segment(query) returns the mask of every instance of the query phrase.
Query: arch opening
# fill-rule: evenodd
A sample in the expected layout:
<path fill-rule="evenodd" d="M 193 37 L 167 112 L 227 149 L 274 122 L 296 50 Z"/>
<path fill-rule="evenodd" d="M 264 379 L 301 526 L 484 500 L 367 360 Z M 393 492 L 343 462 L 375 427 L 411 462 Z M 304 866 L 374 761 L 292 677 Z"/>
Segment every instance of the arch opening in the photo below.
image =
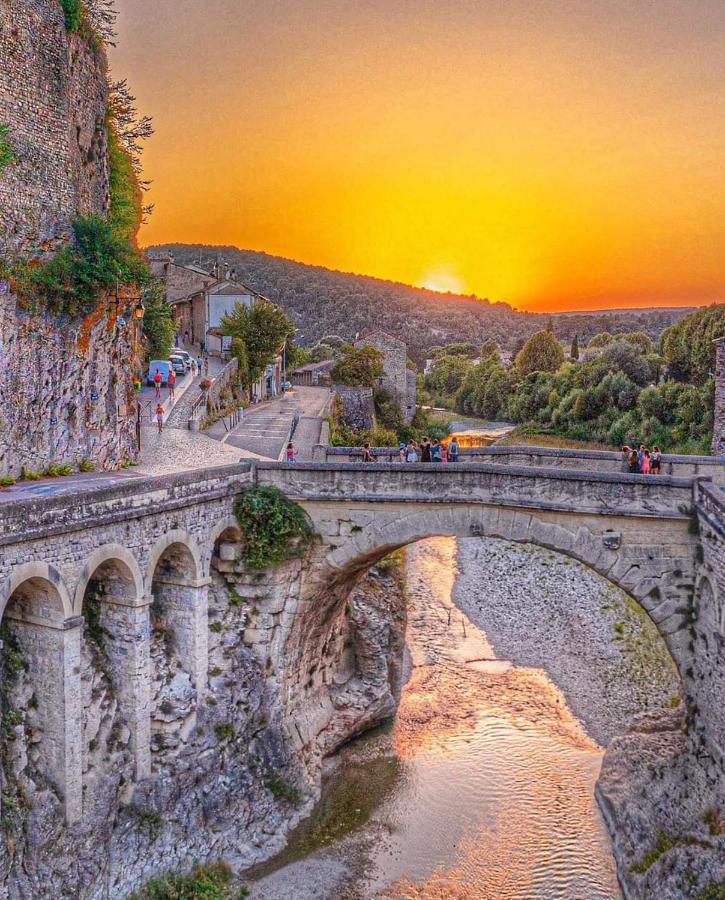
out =
<path fill-rule="evenodd" d="M 133 558 L 111 557 L 103 560 L 89 572 L 82 594 L 83 636 L 80 658 L 83 732 L 82 761 L 85 808 L 94 802 L 96 780 L 111 773 L 117 774 L 130 782 L 139 772 L 139 757 L 145 743 L 143 722 L 144 706 L 144 676 L 147 667 L 143 636 L 147 611 L 139 594 L 140 574 Z"/>
<path fill-rule="evenodd" d="M 159 555 L 150 574 L 152 604 L 150 617 L 151 631 L 151 750 L 178 753 L 186 744 L 196 724 L 198 703 L 205 690 L 208 664 L 207 653 L 207 587 L 201 576 L 198 558 L 187 543 L 177 541 L 168 544 Z"/>
<path fill-rule="evenodd" d="M 21 827 L 21 810 L 38 803 L 59 807 L 68 821 L 75 821 L 81 814 L 80 771 L 75 764 L 78 758 L 80 725 L 80 711 L 74 703 L 79 679 L 77 666 L 80 647 L 80 623 L 66 622 L 67 595 L 57 573 L 48 572 L 48 578 L 34 574 L 19 582 L 10 595 L 0 623 L 0 698 L 3 794 L 9 798 L 3 805 L 3 817 L 9 828 Z"/>

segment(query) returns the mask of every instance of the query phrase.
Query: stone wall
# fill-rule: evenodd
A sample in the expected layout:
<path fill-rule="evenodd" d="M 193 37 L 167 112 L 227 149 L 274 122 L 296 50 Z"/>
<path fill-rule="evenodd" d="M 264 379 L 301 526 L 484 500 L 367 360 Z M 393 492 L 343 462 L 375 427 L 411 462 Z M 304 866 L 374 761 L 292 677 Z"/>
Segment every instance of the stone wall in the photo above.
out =
<path fill-rule="evenodd" d="M 715 408 L 713 440 L 713 455 L 720 456 L 725 456 L 725 336 L 716 340 L 717 351 L 716 360 Z"/>
<path fill-rule="evenodd" d="M 7 0 L 0 5 L 0 124 L 8 125 L 16 160 L 0 176 L 0 256 L 41 255 L 54 251 L 69 239 L 73 219 L 80 214 L 104 214 L 109 205 L 107 139 L 105 124 L 108 90 L 105 75 L 105 55 L 76 36 L 66 33 L 61 5 L 57 0 Z"/>
<path fill-rule="evenodd" d="M 135 321 L 120 328 L 112 304 L 103 304 L 87 319 L 71 328 L 63 328 L 39 315 L 29 315 L 19 310 L 12 295 L 0 293 L 0 474 L 18 476 L 23 466 L 33 471 L 42 471 L 51 463 L 77 464 L 82 459 L 91 461 L 98 469 L 117 469 L 126 461 L 133 461 L 139 455 L 136 440 L 136 404 L 131 375 Z"/>
<path fill-rule="evenodd" d="M 73 220 L 80 215 L 105 215 L 109 207 L 106 58 L 102 49 L 66 32 L 61 4 L 55 0 L 8 0 L 0 4 L 0 124 L 8 125 L 16 159 L 0 175 L 0 258 L 46 258 L 70 240 Z M 22 467 L 40 471 L 52 463 L 74 464 L 86 458 L 100 468 L 114 469 L 137 456 L 131 364 L 135 322 L 119 330 L 114 305 L 100 301 L 98 310 L 82 322 L 69 325 L 40 314 L 31 315 L 20 309 L 6 282 L 0 281 L 0 475 L 18 475 Z"/>
<path fill-rule="evenodd" d="M 335 413 L 344 424 L 355 430 L 368 430 L 372 428 L 374 423 L 375 413 L 373 398 L 373 389 L 366 387 L 356 387 L 338 384 L 333 384 L 332 389 L 336 399 L 335 405 L 336 409 Z"/>

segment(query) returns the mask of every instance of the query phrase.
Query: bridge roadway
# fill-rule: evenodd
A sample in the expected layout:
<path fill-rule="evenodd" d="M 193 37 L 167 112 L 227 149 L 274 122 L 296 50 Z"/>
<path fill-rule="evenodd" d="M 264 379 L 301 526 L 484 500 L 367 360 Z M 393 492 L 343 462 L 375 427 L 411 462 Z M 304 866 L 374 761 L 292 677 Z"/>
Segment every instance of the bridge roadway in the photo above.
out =
<path fill-rule="evenodd" d="M 156 728 L 168 729 L 151 690 L 151 602 L 160 603 L 199 706 L 205 703 L 208 662 L 208 593 L 212 572 L 237 571 L 244 537 L 233 514 L 238 495 L 253 484 L 273 484 L 303 505 L 319 538 L 303 559 L 259 577 L 249 572 L 251 597 L 244 637 L 263 665 L 271 658 L 282 679 L 300 738 L 318 714 L 303 683 L 296 684 L 289 661 L 300 646 L 323 659 L 328 640 L 358 574 L 393 549 L 432 535 L 488 536 L 538 544 L 581 561 L 629 593 L 647 610 L 670 648 L 682 676 L 691 715 L 691 732 L 721 766 L 725 760 L 725 517 L 725 494 L 702 471 L 722 481 L 722 462 L 687 458 L 679 466 L 687 475 L 640 476 L 600 470 L 617 464 L 617 453 L 600 460 L 599 471 L 543 465 L 518 465 L 516 451 L 452 465 L 342 462 L 246 463 L 155 477 L 90 481 L 72 494 L 45 496 L 19 494 L 0 506 L 0 609 L 22 648 L 35 689 L 40 730 L 39 766 L 64 800 L 66 819 L 77 822 L 83 815 L 84 704 L 80 670 L 84 612 L 90 597 L 99 598 L 107 666 L 117 695 L 119 714 L 129 733 L 137 780 L 152 776 L 152 735 Z M 534 447 L 525 449 L 531 461 L 552 459 Z"/>

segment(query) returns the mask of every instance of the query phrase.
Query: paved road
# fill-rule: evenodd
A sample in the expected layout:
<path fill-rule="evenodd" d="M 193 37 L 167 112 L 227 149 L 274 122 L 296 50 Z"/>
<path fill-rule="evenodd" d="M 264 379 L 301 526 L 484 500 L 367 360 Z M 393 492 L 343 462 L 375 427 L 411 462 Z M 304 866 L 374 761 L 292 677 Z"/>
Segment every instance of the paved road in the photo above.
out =
<path fill-rule="evenodd" d="M 270 459 L 278 459 L 287 442 L 295 417 L 299 420 L 294 440 L 301 460 L 311 458 L 313 445 L 319 442 L 320 429 L 331 397 L 328 388 L 297 387 L 284 397 L 246 410 L 243 422 L 229 433 L 221 422 L 216 423 L 204 433 L 218 440 L 228 447 L 232 447 Z"/>

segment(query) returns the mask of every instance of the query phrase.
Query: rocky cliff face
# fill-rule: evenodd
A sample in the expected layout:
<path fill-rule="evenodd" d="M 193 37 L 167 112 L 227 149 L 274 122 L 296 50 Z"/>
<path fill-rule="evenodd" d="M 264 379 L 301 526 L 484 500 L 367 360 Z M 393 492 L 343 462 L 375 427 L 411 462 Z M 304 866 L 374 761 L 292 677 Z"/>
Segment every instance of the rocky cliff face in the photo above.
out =
<path fill-rule="evenodd" d="M 0 125 L 5 127 L 14 158 L 0 173 L 0 262 L 46 259 L 71 240 L 73 219 L 85 215 L 105 216 L 109 208 L 109 173 L 106 116 L 108 101 L 105 54 L 98 44 L 66 31 L 61 4 L 55 0 L 8 0 L 0 4 Z M 0 474 L 18 475 L 22 466 L 39 471 L 52 462 L 76 464 L 80 458 L 89 458 L 97 467 L 116 468 L 136 455 L 132 384 L 129 365 L 133 344 L 132 325 L 118 329 L 115 305 L 99 297 L 99 310 L 83 322 L 61 323 L 42 313 L 31 313 L 21 308 L 8 283 L 0 277 Z"/>
<path fill-rule="evenodd" d="M 294 613 L 286 589 L 301 574 L 300 562 L 292 562 L 273 574 L 248 574 L 236 559 L 237 548 L 229 543 L 214 564 L 209 596 L 209 677 L 206 692 L 198 704 L 195 689 L 184 671 L 158 600 L 152 620 L 155 666 L 152 776 L 134 784 L 128 730 L 123 727 L 104 649 L 103 630 L 90 610 L 87 614 L 81 661 L 86 714 L 84 720 L 84 819 L 75 826 L 65 827 L 60 800 L 53 786 L 42 779 L 38 762 L 39 733 L 13 724 L 13 710 L 24 708 L 31 723 L 37 702 L 23 662 L 23 645 L 17 630 L 4 632 L 2 802 L 3 838 L 0 842 L 0 894 L 13 898 L 123 898 L 156 874 L 189 870 L 199 863 L 224 858 L 239 871 L 268 857 L 283 846 L 287 832 L 318 797 L 322 759 L 352 735 L 394 713 L 404 630 L 404 598 L 398 580 L 382 572 L 365 577 L 350 595 L 333 590 L 312 593 Z M 300 642 L 295 639 L 298 627 L 317 638 Z M 281 626 L 285 614 L 295 620 L 292 628 Z"/>

